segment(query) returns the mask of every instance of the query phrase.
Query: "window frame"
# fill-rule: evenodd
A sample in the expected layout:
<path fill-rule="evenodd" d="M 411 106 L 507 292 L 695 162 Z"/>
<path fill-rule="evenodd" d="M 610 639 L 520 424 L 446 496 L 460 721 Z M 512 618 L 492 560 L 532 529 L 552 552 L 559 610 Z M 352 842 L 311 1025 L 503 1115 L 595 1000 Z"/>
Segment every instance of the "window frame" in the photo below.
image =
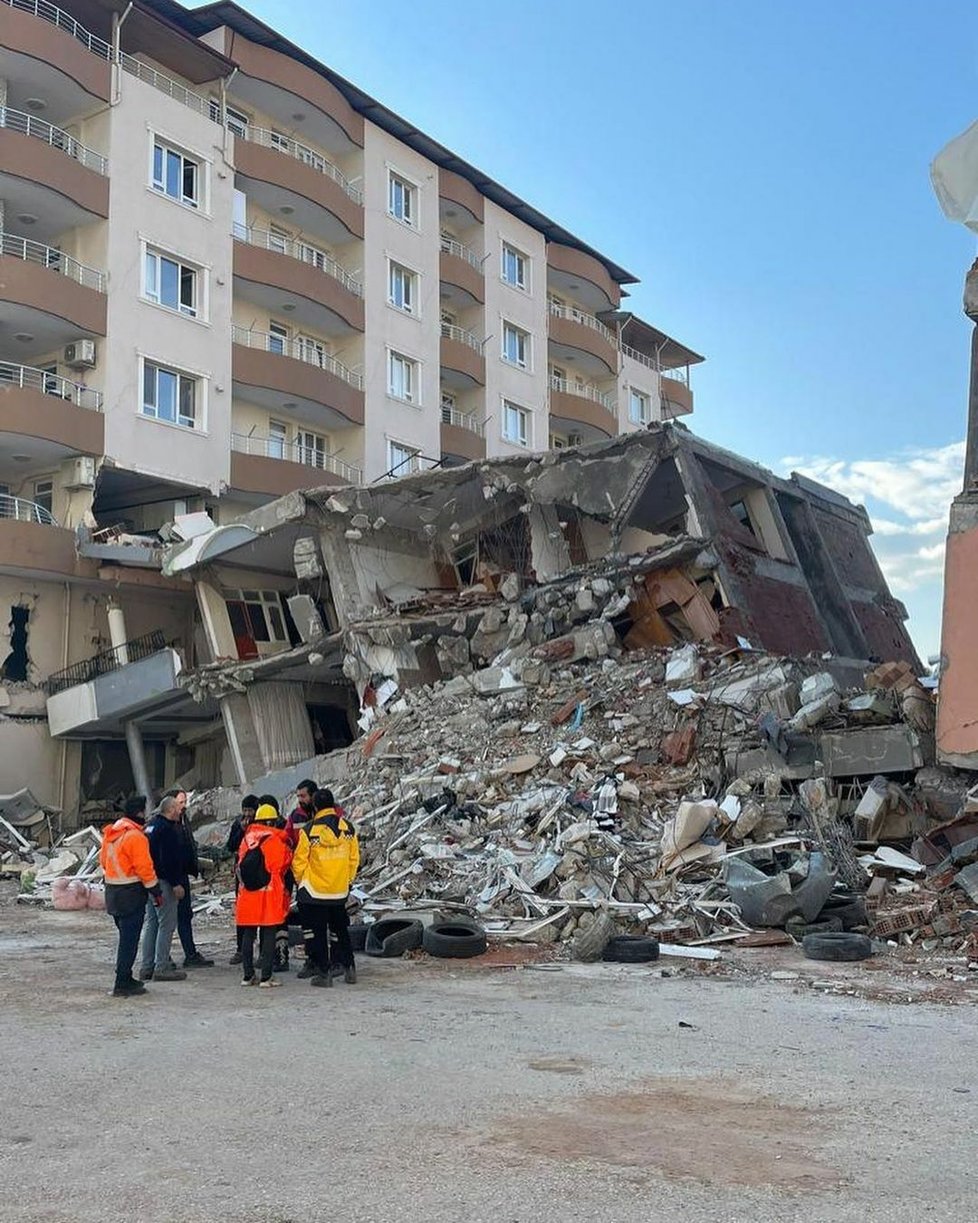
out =
<path fill-rule="evenodd" d="M 532 369 L 532 334 L 528 331 L 514 323 L 504 319 L 502 329 L 501 360 L 513 367 L 528 372 Z M 517 353 L 522 339 L 523 355 L 522 362 L 518 356 L 514 359 L 508 355 L 507 344 L 507 334 L 511 331 L 517 338 Z"/>
<path fill-rule="evenodd" d="M 150 420 L 189 432 L 200 434 L 206 432 L 206 375 L 179 368 L 168 362 L 151 356 L 141 356 L 139 360 L 139 404 L 137 414 Z M 173 395 L 173 417 L 160 414 L 160 387 L 159 376 L 161 372 L 170 375 L 176 380 Z M 186 384 L 193 388 L 193 416 L 181 412 L 181 401 Z M 155 402 L 150 404 L 146 397 L 148 369 L 155 370 L 154 392 Z"/>
<path fill-rule="evenodd" d="M 416 319 L 420 318 L 420 278 L 417 272 L 394 258 L 388 257 L 388 293 L 387 300 L 390 307 L 405 315 Z M 395 288 L 399 277 L 402 288 L 402 300 L 398 302 Z"/>
<path fill-rule="evenodd" d="M 387 393 L 390 398 L 414 407 L 421 407 L 421 366 L 418 360 L 392 348 L 387 348 Z M 406 383 L 406 393 L 399 393 L 395 386 L 394 371 L 399 362 L 407 373 Z"/>
<path fill-rule="evenodd" d="M 531 291 L 530 284 L 530 257 L 523 251 L 512 243 L 505 239 L 501 239 L 501 254 L 500 277 L 503 283 L 522 292 L 528 293 Z M 520 265 L 522 264 L 522 280 L 517 274 L 517 279 L 510 279 L 507 273 L 507 262 L 510 255 L 518 274 Z"/>
<path fill-rule="evenodd" d="M 32 481 L 31 491 L 33 503 L 48 513 L 53 515 L 54 493 L 55 485 L 52 476 Z"/>
<path fill-rule="evenodd" d="M 289 448 L 289 428 L 288 423 L 270 417 L 268 424 L 268 434 L 266 440 L 266 457 L 284 460 L 288 458 Z"/>
<path fill-rule="evenodd" d="M 628 391 L 628 418 L 630 423 L 643 426 L 651 423 L 652 415 L 652 395 L 629 384 Z M 644 402 L 648 415 L 636 417 L 633 411 L 634 402 L 637 397 Z"/>
<path fill-rule="evenodd" d="M 388 166 L 387 213 L 390 218 L 405 226 L 414 230 L 419 230 L 418 204 L 419 206 L 420 186 L 401 172 Z M 401 190 L 402 204 L 400 214 L 397 210 L 395 192 L 398 186 Z"/>
<path fill-rule="evenodd" d="M 254 632 L 255 622 L 250 612 L 246 612 L 248 627 L 252 630 L 251 638 L 256 644 L 291 644 L 279 591 L 258 588 L 245 590 L 241 588 L 226 588 L 221 591 L 225 604 L 232 603 L 241 604 L 246 608 L 260 609 L 267 636 L 262 637 Z M 271 608 L 275 612 L 278 624 L 269 613 Z"/>
<path fill-rule="evenodd" d="M 149 303 L 174 314 L 200 322 L 206 321 L 206 271 L 201 266 L 151 243 L 142 242 L 142 298 Z M 163 300 L 163 284 L 162 265 L 164 261 L 174 266 L 176 270 L 176 305 Z M 193 303 L 187 306 L 182 299 L 185 273 L 193 277 Z M 155 261 L 156 296 L 150 286 L 149 263 Z"/>
<path fill-rule="evenodd" d="M 502 403 L 501 422 L 501 437 L 504 442 L 524 448 L 530 448 L 532 441 L 533 428 L 532 423 L 532 413 L 530 409 L 512 400 L 503 397 Z M 522 437 L 511 436 L 508 430 L 508 415 L 512 411 L 523 424 Z"/>
<path fill-rule="evenodd" d="M 207 214 L 207 190 L 206 159 L 198 154 L 193 153 L 158 133 L 153 132 L 150 149 L 150 188 L 159 195 L 195 212 Z M 179 181 L 179 195 L 168 191 L 167 156 L 178 158 L 180 162 Z M 195 172 L 195 196 L 188 196 L 184 189 L 188 165 L 193 165 Z M 161 172 L 157 177 L 157 150 L 160 151 Z"/>
<path fill-rule="evenodd" d="M 411 461 L 419 458 L 422 453 L 420 449 L 409 444 L 387 437 L 387 445 L 388 471 L 393 479 L 401 476 L 412 474 L 416 469 L 410 465 Z M 394 449 L 407 456 L 398 463 L 394 462 Z M 408 466 L 406 471 L 399 470 L 404 466 Z"/>
<path fill-rule="evenodd" d="M 325 435 L 319 433 L 312 429 L 297 427 L 295 439 L 297 462 L 321 470 L 326 469 L 326 459 L 330 456 L 329 438 Z M 321 461 L 317 462 L 311 461 L 311 457 L 319 456 Z"/>

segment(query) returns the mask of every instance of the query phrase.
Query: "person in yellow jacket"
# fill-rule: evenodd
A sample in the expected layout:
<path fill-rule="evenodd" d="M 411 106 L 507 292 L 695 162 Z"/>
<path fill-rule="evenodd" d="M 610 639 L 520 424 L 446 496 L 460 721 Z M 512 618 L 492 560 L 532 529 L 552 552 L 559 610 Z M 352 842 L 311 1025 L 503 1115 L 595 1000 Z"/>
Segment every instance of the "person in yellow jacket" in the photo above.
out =
<path fill-rule="evenodd" d="M 315 971 L 310 984 L 319 987 L 332 987 L 328 934 L 332 932 L 336 940 L 335 954 L 344 971 L 345 982 L 356 983 L 356 969 L 349 933 L 349 919 L 345 903 L 359 866 L 359 844 L 353 824 L 337 811 L 332 792 L 319 789 L 314 796 L 316 816 L 301 830 L 292 862 L 292 871 L 296 882 L 298 909 L 304 940 L 311 951 Z"/>

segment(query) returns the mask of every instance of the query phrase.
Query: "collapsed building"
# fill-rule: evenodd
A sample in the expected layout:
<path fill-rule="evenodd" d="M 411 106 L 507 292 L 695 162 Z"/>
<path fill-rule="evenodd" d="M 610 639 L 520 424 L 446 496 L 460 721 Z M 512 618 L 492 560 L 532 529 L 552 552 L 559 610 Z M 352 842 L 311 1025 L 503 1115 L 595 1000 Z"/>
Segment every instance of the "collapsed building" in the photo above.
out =
<path fill-rule="evenodd" d="M 371 708 L 397 690 L 477 671 L 480 684 L 532 683 L 541 643 L 566 639 L 591 611 L 574 582 L 581 569 L 599 567 L 629 576 L 619 606 L 606 610 L 601 631 L 634 648 L 693 640 L 754 647 L 783 655 L 825 654 L 921 666 L 905 628 L 906 610 L 890 594 L 868 541 L 871 528 L 866 512 L 831 490 L 797 475 L 781 480 L 759 465 L 716 447 L 673 424 L 591 445 L 534 455 L 490 459 L 364 487 L 313 489 L 290 494 L 226 525 L 196 524 L 192 537 L 171 547 L 162 569 L 181 589 L 192 583 L 199 614 L 200 666 L 180 671 L 168 692 L 154 692 L 157 718 L 193 698 L 202 710 L 219 710 L 220 720 L 202 718 L 193 738 L 203 749 L 186 771 L 186 785 L 247 784 L 345 743 L 371 724 Z M 63 692 L 48 700 L 53 722 L 71 699 Z M 545 609 L 525 595 L 540 586 L 553 589 Z"/>

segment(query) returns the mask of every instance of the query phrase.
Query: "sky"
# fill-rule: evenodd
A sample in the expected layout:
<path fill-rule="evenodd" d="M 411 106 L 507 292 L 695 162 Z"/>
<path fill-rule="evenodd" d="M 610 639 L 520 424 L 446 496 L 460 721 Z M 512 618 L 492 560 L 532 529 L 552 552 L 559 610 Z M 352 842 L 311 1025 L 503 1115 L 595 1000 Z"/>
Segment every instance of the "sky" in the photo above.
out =
<path fill-rule="evenodd" d="M 929 163 L 941 147 L 978 117 L 978 7 L 967 0 L 705 0 L 496 0 L 480 7 L 449 0 L 288 0 L 243 0 L 244 6 L 356 84 L 639 277 L 627 306 L 707 358 L 693 373 L 695 413 L 685 420 L 698 434 L 785 473 L 801 470 L 866 505 L 875 524 L 874 547 L 894 592 L 909 607 L 911 635 L 925 659 L 939 649 L 942 558 L 949 501 L 960 488 L 968 377 L 969 326 L 960 309 L 963 277 L 976 252 L 973 235 L 943 218 L 929 183 Z"/>

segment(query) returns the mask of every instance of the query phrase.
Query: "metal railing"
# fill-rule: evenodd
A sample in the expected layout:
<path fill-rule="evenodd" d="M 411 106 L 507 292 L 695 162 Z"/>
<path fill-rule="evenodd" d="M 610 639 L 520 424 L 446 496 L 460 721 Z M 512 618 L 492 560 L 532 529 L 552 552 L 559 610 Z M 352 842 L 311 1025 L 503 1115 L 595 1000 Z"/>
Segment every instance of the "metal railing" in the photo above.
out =
<path fill-rule="evenodd" d="M 233 238 L 246 244 L 285 255 L 298 261 L 314 267 L 338 281 L 353 294 L 360 297 L 363 291 L 361 282 L 351 275 L 333 258 L 318 248 L 299 239 L 288 238 L 265 229 L 236 225 L 233 231 Z"/>
<path fill-rule="evenodd" d="M 159 71 L 150 65 L 122 51 L 119 61 L 123 70 L 205 117 L 216 118 L 211 99 L 191 89 L 181 82 Z"/>
<path fill-rule="evenodd" d="M 285 134 L 249 125 L 244 129 L 234 128 L 236 138 L 278 151 L 299 161 L 336 182 L 354 203 L 362 205 L 363 197 L 361 190 L 349 181 L 338 168 L 321 153 Z"/>
<path fill-rule="evenodd" d="M 552 375 L 550 375 L 550 386 L 552 390 L 590 400 L 599 404 L 611 413 L 615 413 L 617 406 L 617 399 L 615 395 L 600 391 L 594 384 L 572 381 Z"/>
<path fill-rule="evenodd" d="M 55 25 L 69 34 L 94 54 L 106 60 L 111 59 L 112 49 L 108 42 L 92 34 L 67 13 L 47 0 L 0 0 L 11 8 L 30 13 Z"/>
<path fill-rule="evenodd" d="M 337 376 L 358 390 L 363 390 L 363 376 L 352 371 L 341 362 L 318 348 L 316 342 L 299 337 L 295 338 L 280 337 L 270 333 L 247 329 L 238 325 L 232 325 L 232 343 L 303 361 L 319 367 Z"/>
<path fill-rule="evenodd" d="M 0 361 L 0 397 L 6 388 L 13 387 L 40 391 L 44 394 L 71 402 L 78 406 L 98 412 L 102 410 L 102 397 L 101 392 L 42 369 Z"/>
<path fill-rule="evenodd" d="M 58 149 L 81 164 L 104 176 L 108 174 L 108 159 L 86 147 L 64 130 L 54 126 L 30 114 L 7 107 L 0 106 L 0 128 L 20 133 L 40 140 Z"/>
<path fill-rule="evenodd" d="M 100 676 L 114 672 L 122 667 L 149 657 L 166 649 L 167 645 L 162 630 L 157 629 L 145 635 L 99 653 L 88 659 L 52 674 L 45 683 L 45 690 L 49 696 L 81 684 L 92 682 Z"/>
<path fill-rule="evenodd" d="M 663 367 L 656 359 L 625 344 L 621 344 L 620 349 L 622 354 L 654 371 L 661 376 L 673 379 L 689 387 L 689 370 L 688 365 L 669 369 Z"/>
<path fill-rule="evenodd" d="M 575 307 L 552 301 L 548 303 L 550 314 L 554 316 L 572 320 L 593 330 L 600 334 L 612 344 L 617 346 L 617 336 L 607 326 L 594 316 Z"/>
<path fill-rule="evenodd" d="M 457 325 L 441 322 L 441 336 L 467 345 L 482 355 L 482 344 L 473 333 Z"/>
<path fill-rule="evenodd" d="M 83 264 L 57 248 L 52 248 L 35 241 L 0 231 L 0 254 L 33 263 L 64 275 L 85 287 L 94 289 L 99 292 L 104 292 L 105 276 L 101 271 Z"/>
<path fill-rule="evenodd" d="M 298 442 L 268 435 L 232 433 L 232 450 L 246 454 L 302 464 L 321 470 L 329 471 L 353 484 L 362 484 L 363 473 L 360 467 L 345 462 L 332 455 Z"/>
<path fill-rule="evenodd" d="M 34 502 L 3 493 L 0 497 L 0 519 L 14 520 L 52 526 L 60 526 L 50 511 Z"/>
<path fill-rule="evenodd" d="M 484 421 L 479 421 L 474 415 L 463 412 L 444 404 L 441 408 L 441 417 L 442 423 L 455 426 L 469 431 L 480 437 L 484 437 L 486 425 Z"/>
<path fill-rule="evenodd" d="M 483 261 L 473 249 L 453 238 L 441 235 L 441 251 L 455 256 L 466 261 L 477 270 L 482 271 Z"/>

